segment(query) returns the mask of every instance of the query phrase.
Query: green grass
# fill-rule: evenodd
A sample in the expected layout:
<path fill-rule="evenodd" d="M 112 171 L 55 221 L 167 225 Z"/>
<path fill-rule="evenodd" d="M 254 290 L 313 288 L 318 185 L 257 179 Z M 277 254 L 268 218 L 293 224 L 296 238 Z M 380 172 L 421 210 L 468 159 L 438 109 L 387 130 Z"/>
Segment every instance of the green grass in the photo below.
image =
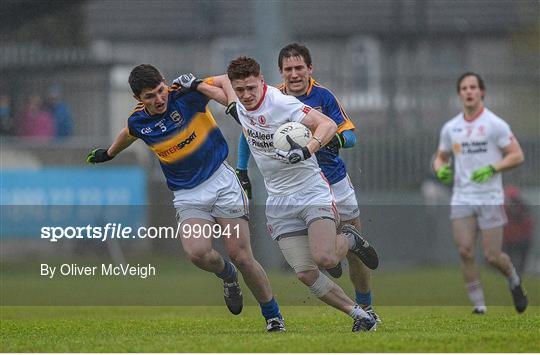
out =
<path fill-rule="evenodd" d="M 482 269 L 482 277 L 489 314 L 483 316 L 472 315 L 459 269 L 455 267 L 439 268 L 412 268 L 400 270 L 382 270 L 373 273 L 372 280 L 375 309 L 384 319 L 377 332 L 351 334 L 352 321 L 345 315 L 321 304 L 290 273 L 270 272 L 269 277 L 287 323 L 287 332 L 283 334 L 266 334 L 262 317 L 254 299 L 243 284 L 246 306 L 241 316 L 231 316 L 223 304 L 221 285 L 216 278 L 187 264 L 169 260 L 155 261 L 159 274 L 149 279 L 97 277 L 69 277 L 50 279 L 39 276 L 39 264 L 2 264 L 0 277 L 0 351 L 5 352 L 540 352 L 540 279 L 536 276 L 526 276 L 524 281 L 530 300 L 530 308 L 519 316 L 513 308 L 505 279 L 491 269 Z M 345 275 L 338 281 L 350 295 L 352 289 Z"/>
<path fill-rule="evenodd" d="M 268 334 L 263 331 L 264 324 L 257 307 L 247 307 L 240 316 L 231 316 L 224 307 L 2 307 L 0 351 L 5 352 L 539 352 L 539 347 L 540 307 L 533 307 L 523 314 L 518 316 L 511 307 L 490 307 L 488 315 L 477 316 L 470 314 L 470 307 L 377 307 L 383 321 L 376 332 L 350 334 L 351 320 L 344 315 L 324 306 L 286 306 L 282 310 L 287 322 L 287 332 L 283 334 Z"/>
<path fill-rule="evenodd" d="M 0 302 L 2 306 L 206 306 L 219 306 L 223 304 L 221 285 L 217 278 L 187 263 L 166 259 L 151 262 L 156 266 L 157 273 L 155 277 L 144 279 L 124 277 L 56 277 L 52 279 L 39 276 L 39 263 L 25 264 L 0 264 Z M 408 268 L 396 270 L 378 270 L 372 274 L 372 286 L 375 304 L 387 306 L 465 306 L 469 305 L 461 274 L 457 266 L 432 268 Z M 281 305 L 319 305 L 319 301 L 311 295 L 292 273 L 270 272 L 269 276 L 273 290 Z M 482 280 L 488 306 L 511 306 L 512 302 L 505 278 L 491 269 L 483 269 Z M 531 305 L 540 305 L 540 278 L 536 276 L 526 276 L 523 281 L 531 301 Z M 345 271 L 345 275 L 336 281 L 351 295 L 352 288 Z M 247 305 L 258 305 L 246 288 L 244 293 Z M 77 261 L 78 265 L 98 265 L 97 261 L 89 262 Z"/>

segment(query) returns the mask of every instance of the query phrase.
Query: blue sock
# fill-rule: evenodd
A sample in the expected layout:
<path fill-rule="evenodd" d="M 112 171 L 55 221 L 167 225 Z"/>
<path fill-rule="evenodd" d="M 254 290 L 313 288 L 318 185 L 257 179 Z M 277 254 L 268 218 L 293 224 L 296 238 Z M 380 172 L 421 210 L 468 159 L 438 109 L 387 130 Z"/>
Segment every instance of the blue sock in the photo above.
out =
<path fill-rule="evenodd" d="M 282 315 L 280 313 L 279 306 L 274 297 L 271 300 L 265 303 L 259 303 L 259 304 L 261 308 L 261 312 L 265 319 L 267 320 L 269 319 L 278 317 L 278 318 L 282 319 Z"/>
<path fill-rule="evenodd" d="M 355 298 L 357 303 L 362 306 L 370 306 L 372 301 L 371 300 L 371 291 L 369 291 L 366 293 L 362 293 L 357 290 L 355 292 Z"/>
<path fill-rule="evenodd" d="M 227 282 L 233 282 L 236 277 L 236 270 L 234 266 L 230 261 L 224 260 L 224 270 L 219 273 L 215 273 L 216 276 L 222 279 Z"/>

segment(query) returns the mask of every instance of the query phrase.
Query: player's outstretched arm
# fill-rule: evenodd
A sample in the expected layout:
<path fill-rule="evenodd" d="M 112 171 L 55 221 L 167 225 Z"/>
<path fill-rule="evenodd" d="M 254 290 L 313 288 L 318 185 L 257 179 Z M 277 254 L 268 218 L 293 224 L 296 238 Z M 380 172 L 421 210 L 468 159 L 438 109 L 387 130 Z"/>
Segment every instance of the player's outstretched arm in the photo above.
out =
<path fill-rule="evenodd" d="M 327 116 L 314 109 L 311 109 L 306 116 L 301 122 L 310 129 L 313 133 L 313 138 L 307 144 L 310 153 L 313 154 L 330 141 L 337 131 L 337 126 L 335 122 Z"/>
<path fill-rule="evenodd" d="M 122 151 L 131 145 L 137 138 L 129 134 L 128 128 L 126 127 L 121 130 L 115 139 L 112 144 L 108 149 L 102 148 L 98 148 L 91 151 L 87 156 L 86 161 L 93 164 L 98 163 L 102 163 L 108 161 L 112 159 Z"/>
<path fill-rule="evenodd" d="M 230 116 L 234 118 L 237 123 L 241 125 L 236 106 L 237 97 L 227 75 L 222 75 L 218 76 L 214 76 L 212 84 L 222 89 L 226 97 L 227 102 L 226 106 L 227 106 L 225 113 Z"/>
<path fill-rule="evenodd" d="M 173 84 L 177 84 L 186 89 L 197 91 L 201 93 L 209 98 L 214 100 L 227 107 L 228 103 L 227 97 L 224 91 L 220 86 L 215 83 L 216 80 L 220 81 L 223 79 L 217 79 L 220 77 L 213 77 L 214 84 L 212 85 L 202 80 L 197 78 L 191 73 L 186 73 L 188 74 L 183 74 L 173 80 Z"/>
<path fill-rule="evenodd" d="M 213 85 L 214 85 L 222 89 L 226 96 L 227 100 L 227 104 L 224 105 L 227 106 L 232 103 L 237 101 L 237 97 L 232 86 L 230 81 L 227 75 L 223 74 L 224 75 L 215 76 L 213 79 Z"/>
<path fill-rule="evenodd" d="M 213 85 L 214 85 L 222 89 L 226 96 L 227 100 L 227 108 L 225 112 L 228 116 L 229 115 L 234 118 L 237 123 L 241 125 L 236 106 L 237 97 L 232 86 L 228 76 L 224 74 L 225 75 L 215 76 L 213 79 Z"/>
<path fill-rule="evenodd" d="M 205 82 L 203 82 L 198 86 L 197 91 L 198 91 L 209 98 L 214 100 L 218 102 L 224 106 L 228 106 L 228 100 L 223 89 L 213 85 L 211 85 Z"/>
<path fill-rule="evenodd" d="M 236 122 L 240 124 L 239 118 L 236 109 L 236 102 L 237 98 L 229 79 L 226 75 L 221 75 L 213 77 L 208 82 L 196 78 L 193 74 L 189 73 L 190 74 L 184 74 L 173 80 L 173 84 L 177 84 L 186 89 L 197 91 L 227 107 L 225 113 L 233 117 Z"/>

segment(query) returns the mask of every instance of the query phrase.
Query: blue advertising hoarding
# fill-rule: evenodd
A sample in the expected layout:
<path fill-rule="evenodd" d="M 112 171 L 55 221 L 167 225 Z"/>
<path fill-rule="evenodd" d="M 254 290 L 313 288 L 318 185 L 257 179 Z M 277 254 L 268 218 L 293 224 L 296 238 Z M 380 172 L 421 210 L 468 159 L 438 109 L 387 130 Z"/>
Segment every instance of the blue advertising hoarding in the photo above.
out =
<path fill-rule="evenodd" d="M 75 226 L 98 225 L 108 223 L 122 223 L 135 227 L 144 225 L 146 215 L 147 189 L 146 176 L 140 167 L 96 168 L 65 168 L 47 168 L 32 170 L 1 170 L 0 177 L 1 238 L 22 237 L 36 237 L 41 227 L 46 225 L 63 226 Z"/>

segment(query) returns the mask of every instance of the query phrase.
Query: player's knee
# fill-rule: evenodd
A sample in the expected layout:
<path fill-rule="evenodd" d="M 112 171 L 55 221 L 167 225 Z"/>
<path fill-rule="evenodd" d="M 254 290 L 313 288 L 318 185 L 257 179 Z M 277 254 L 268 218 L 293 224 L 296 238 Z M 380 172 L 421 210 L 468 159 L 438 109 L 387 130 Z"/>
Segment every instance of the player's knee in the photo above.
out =
<path fill-rule="evenodd" d="M 485 251 L 484 253 L 484 257 L 487 263 L 491 265 L 495 265 L 497 264 L 499 259 L 500 253 L 492 251 Z"/>
<path fill-rule="evenodd" d="M 474 258 L 474 253 L 472 248 L 466 247 L 460 247 L 459 250 L 459 254 L 461 259 L 467 261 L 473 260 Z"/>
<path fill-rule="evenodd" d="M 187 256 L 191 263 L 198 264 L 206 260 L 211 250 L 210 248 L 195 248 L 190 250 L 186 250 L 186 252 Z"/>
<path fill-rule="evenodd" d="M 340 260 L 339 260 L 337 256 L 327 253 L 318 252 L 313 254 L 313 259 L 317 265 L 318 266 L 325 269 L 331 268 L 336 266 Z"/>
<path fill-rule="evenodd" d="M 310 286 L 314 284 L 318 277 L 319 272 L 318 268 L 314 270 L 300 271 L 296 273 L 297 277 L 301 282 L 307 286 Z"/>
<path fill-rule="evenodd" d="M 309 286 L 310 291 L 316 296 L 316 297 L 321 298 L 327 295 L 334 287 L 335 283 L 326 276 L 326 275 L 321 272 L 318 272 L 318 276 L 313 284 Z"/>
<path fill-rule="evenodd" d="M 237 268 L 241 270 L 245 268 L 249 268 L 253 263 L 253 257 L 246 251 L 242 249 L 237 249 L 239 250 L 230 251 L 228 254 L 231 261 Z"/>

